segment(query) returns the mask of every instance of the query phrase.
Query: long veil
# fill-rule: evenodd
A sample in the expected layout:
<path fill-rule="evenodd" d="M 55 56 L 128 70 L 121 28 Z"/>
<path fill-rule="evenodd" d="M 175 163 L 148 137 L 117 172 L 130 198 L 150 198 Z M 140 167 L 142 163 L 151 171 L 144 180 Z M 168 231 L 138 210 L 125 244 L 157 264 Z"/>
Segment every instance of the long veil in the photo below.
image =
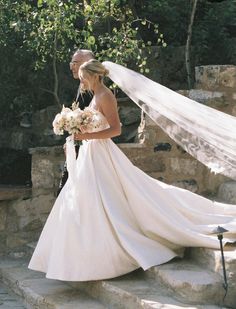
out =
<path fill-rule="evenodd" d="M 140 74 L 115 63 L 106 61 L 102 62 L 109 71 L 109 78 L 115 83 L 146 113 L 177 143 L 186 151 L 209 168 L 216 173 L 221 173 L 236 180 L 236 118 L 232 116 L 216 110 L 212 108 L 199 103 L 177 93 L 155 82 Z"/>

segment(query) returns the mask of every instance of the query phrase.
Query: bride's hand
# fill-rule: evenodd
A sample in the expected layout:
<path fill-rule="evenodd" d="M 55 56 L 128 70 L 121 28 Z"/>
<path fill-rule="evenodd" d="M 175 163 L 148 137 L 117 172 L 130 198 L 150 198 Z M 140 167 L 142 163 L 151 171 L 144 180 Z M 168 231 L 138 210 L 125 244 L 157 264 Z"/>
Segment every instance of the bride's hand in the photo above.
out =
<path fill-rule="evenodd" d="M 82 140 L 86 139 L 85 135 L 86 131 L 86 127 L 87 126 L 83 125 L 79 127 L 81 128 L 80 129 L 81 133 L 74 134 L 74 139 L 77 140 Z"/>
<path fill-rule="evenodd" d="M 87 140 L 88 138 L 89 133 L 75 133 L 74 136 L 74 140 Z"/>
<path fill-rule="evenodd" d="M 84 133 L 82 134 L 86 133 L 86 128 L 87 130 L 86 125 L 81 125 L 80 128 L 81 133 Z"/>
<path fill-rule="evenodd" d="M 84 134 L 82 133 L 75 133 L 74 136 L 74 140 L 84 140 L 85 138 L 84 139 Z"/>

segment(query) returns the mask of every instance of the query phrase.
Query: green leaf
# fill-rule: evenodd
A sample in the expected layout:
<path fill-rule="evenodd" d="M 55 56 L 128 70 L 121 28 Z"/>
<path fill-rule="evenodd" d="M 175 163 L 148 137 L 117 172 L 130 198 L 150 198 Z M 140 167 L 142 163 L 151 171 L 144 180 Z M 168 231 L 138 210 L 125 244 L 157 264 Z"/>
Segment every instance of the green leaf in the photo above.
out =
<path fill-rule="evenodd" d="M 86 8 L 86 12 L 92 12 L 92 7 L 90 5 L 86 5 L 85 10 Z"/>
<path fill-rule="evenodd" d="M 96 41 L 96 40 L 94 36 L 89 36 L 87 39 L 87 43 L 90 45 L 94 45 Z"/>
<path fill-rule="evenodd" d="M 43 3 L 43 0 L 38 0 L 37 2 L 37 6 L 40 7 L 42 7 Z"/>

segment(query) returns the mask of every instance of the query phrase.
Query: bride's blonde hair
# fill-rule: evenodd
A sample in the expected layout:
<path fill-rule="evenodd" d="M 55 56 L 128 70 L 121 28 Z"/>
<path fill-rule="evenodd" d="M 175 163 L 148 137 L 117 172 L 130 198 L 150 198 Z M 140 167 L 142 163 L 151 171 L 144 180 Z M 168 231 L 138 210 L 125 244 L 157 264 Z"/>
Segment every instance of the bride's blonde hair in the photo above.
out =
<path fill-rule="evenodd" d="M 90 60 L 84 63 L 80 66 L 80 71 L 85 71 L 91 75 L 96 74 L 98 74 L 100 78 L 104 78 L 103 77 L 108 75 L 109 73 L 109 72 L 102 63 L 95 59 L 90 59 Z"/>
<path fill-rule="evenodd" d="M 85 72 L 92 76 L 96 74 L 97 75 L 98 75 L 100 81 L 102 81 L 104 77 L 108 75 L 109 73 L 109 72 L 102 63 L 95 59 L 91 59 L 81 65 L 79 69 L 83 76 L 83 72 Z M 82 92 L 83 92 L 87 91 L 81 86 L 80 88 Z M 91 91 L 90 88 L 89 91 Z"/>

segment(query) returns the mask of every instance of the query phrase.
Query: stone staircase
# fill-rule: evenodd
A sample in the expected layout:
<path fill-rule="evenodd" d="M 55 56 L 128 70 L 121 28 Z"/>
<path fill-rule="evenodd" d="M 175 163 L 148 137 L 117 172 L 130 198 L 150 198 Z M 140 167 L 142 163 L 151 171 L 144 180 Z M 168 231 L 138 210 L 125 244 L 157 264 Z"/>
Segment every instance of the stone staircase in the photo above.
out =
<path fill-rule="evenodd" d="M 108 280 L 84 282 L 67 282 L 49 279 L 46 278 L 44 273 L 32 271 L 27 268 L 28 263 L 28 259 L 2 259 L 0 262 L 0 278 L 4 284 L 20 297 L 26 308 L 32 308 L 43 309 L 47 308 L 64 309 L 100 309 L 104 308 L 117 309 L 158 309 L 178 309 L 182 308 L 197 309 L 236 308 L 236 245 L 228 245 L 224 248 L 228 282 L 228 292 L 223 302 L 224 293 L 220 251 L 206 248 L 190 248 L 186 250 L 184 259 L 175 259 L 165 264 L 153 267 L 146 271 L 139 269 L 127 275 Z"/>

